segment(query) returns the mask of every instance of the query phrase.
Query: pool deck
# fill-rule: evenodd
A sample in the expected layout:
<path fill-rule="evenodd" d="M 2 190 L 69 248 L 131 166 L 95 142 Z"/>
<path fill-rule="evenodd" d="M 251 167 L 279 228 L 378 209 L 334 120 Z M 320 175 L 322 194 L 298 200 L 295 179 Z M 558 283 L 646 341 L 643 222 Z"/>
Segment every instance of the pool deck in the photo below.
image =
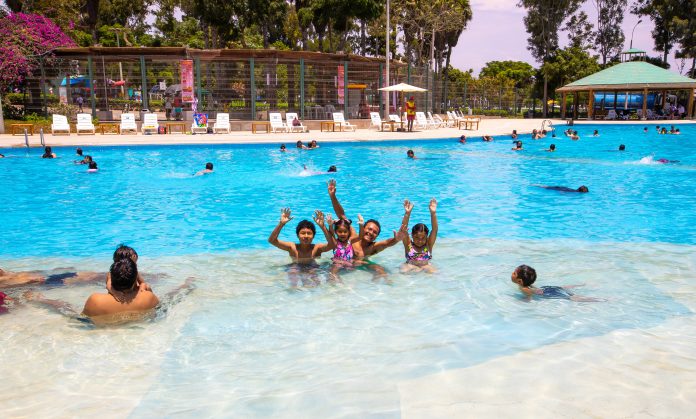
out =
<path fill-rule="evenodd" d="M 382 132 L 375 129 L 358 129 L 354 132 L 323 132 L 316 130 L 306 133 L 260 133 L 254 134 L 248 131 L 234 131 L 229 134 L 199 134 L 195 135 L 179 134 L 155 135 L 78 135 L 73 133 L 69 136 L 45 134 L 44 139 L 46 145 L 57 146 L 137 145 L 174 144 L 225 144 L 286 143 L 290 148 L 298 139 L 304 142 L 315 140 L 320 143 L 325 142 L 411 140 L 417 140 L 439 138 L 458 138 L 462 135 L 469 137 L 479 137 L 485 135 L 498 136 L 509 135 L 515 128 L 519 134 L 529 133 L 534 129 L 539 129 L 545 119 L 506 119 L 493 118 L 482 119 L 478 130 L 462 130 L 455 128 L 444 128 L 406 132 Z M 576 121 L 575 125 L 592 124 L 638 124 L 646 126 L 692 123 L 696 121 L 678 121 Z M 0 147 L 25 147 L 24 136 L 4 134 L 0 136 Z M 28 136 L 30 147 L 41 147 L 39 135 Z M 557 127 L 566 127 L 565 120 L 553 119 L 553 124 Z"/>

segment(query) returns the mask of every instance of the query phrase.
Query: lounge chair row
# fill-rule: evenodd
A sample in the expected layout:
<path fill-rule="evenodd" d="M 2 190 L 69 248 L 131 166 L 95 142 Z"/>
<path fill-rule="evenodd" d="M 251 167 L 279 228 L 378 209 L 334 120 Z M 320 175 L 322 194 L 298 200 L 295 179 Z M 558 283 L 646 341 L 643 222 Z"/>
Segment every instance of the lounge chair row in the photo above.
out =
<path fill-rule="evenodd" d="M 82 113 L 77 115 L 76 134 L 96 134 L 96 128 L 92 121 L 91 114 Z M 135 119 L 135 115 L 130 113 L 123 113 L 121 116 L 121 121 L 118 125 L 118 131 L 120 134 L 131 133 L 138 134 L 138 128 Z M 71 129 L 66 116 L 54 114 L 51 129 L 53 135 L 63 134 L 70 135 Z M 151 133 L 157 133 L 159 129 L 158 114 L 144 114 L 143 122 L 140 128 L 140 132 L 144 134 Z M 230 133 L 231 131 L 229 120 L 229 114 L 218 113 L 216 122 L 213 127 L 213 132 L 221 132 Z M 196 133 L 207 133 L 208 129 L 208 123 L 201 124 L 194 122 L 191 127 L 191 132 Z"/>

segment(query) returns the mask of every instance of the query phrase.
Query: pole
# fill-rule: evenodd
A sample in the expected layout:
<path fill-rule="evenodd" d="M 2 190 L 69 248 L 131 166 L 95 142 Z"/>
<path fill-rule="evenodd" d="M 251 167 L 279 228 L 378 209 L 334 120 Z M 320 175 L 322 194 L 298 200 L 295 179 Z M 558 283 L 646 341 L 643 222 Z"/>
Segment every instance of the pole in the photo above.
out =
<path fill-rule="evenodd" d="M 250 76 L 250 82 L 251 104 L 251 119 L 252 121 L 256 120 L 256 102 L 255 75 L 255 71 L 254 58 L 249 58 Z"/>
<path fill-rule="evenodd" d="M 141 92 L 142 108 L 149 109 L 149 100 L 147 92 L 148 92 L 147 83 L 146 72 L 145 61 L 145 57 L 141 55 L 140 57 L 141 79 Z"/>
<path fill-rule="evenodd" d="M 632 31 L 631 39 L 630 44 L 629 50 L 630 49 L 632 49 L 632 44 L 634 32 L 638 24 L 642 23 L 642 19 L 639 19 L 639 20 L 634 27 Z"/>
<path fill-rule="evenodd" d="M 300 57 L 300 117 L 303 121 L 305 118 L 305 77 L 304 79 L 305 72 L 304 59 Z"/>
<path fill-rule="evenodd" d="M 92 118 L 96 118 L 96 101 L 95 94 L 96 94 L 95 90 L 93 72 L 93 59 L 91 55 L 88 58 L 88 75 L 90 83 L 90 101 L 92 113 Z"/>
<path fill-rule="evenodd" d="M 388 86 L 390 85 L 389 79 L 390 79 L 390 20 L 390 0 L 387 0 L 386 13 L 386 68 L 385 85 Z M 390 109 L 390 101 L 389 92 L 386 92 L 385 109 L 383 117 L 387 121 Z"/>
<path fill-rule="evenodd" d="M 119 72 L 120 80 L 118 81 L 123 81 L 122 61 L 119 61 Z M 117 47 L 120 48 L 120 39 L 118 35 L 118 31 L 116 30 L 115 29 L 117 42 Z M 123 98 L 125 94 L 124 84 L 122 84 L 121 87 L 121 92 Z"/>

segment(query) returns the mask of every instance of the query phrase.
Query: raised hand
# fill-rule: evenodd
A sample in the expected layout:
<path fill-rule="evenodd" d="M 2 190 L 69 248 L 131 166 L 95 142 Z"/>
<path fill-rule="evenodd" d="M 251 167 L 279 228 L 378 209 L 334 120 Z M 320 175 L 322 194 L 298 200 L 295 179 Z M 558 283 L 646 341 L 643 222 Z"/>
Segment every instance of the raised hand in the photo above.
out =
<path fill-rule="evenodd" d="M 336 191 L 336 180 L 334 179 L 330 179 L 328 182 L 328 192 L 330 196 L 331 196 L 335 195 Z"/>
<path fill-rule="evenodd" d="M 324 214 L 319 210 L 315 210 L 313 217 L 314 221 L 319 225 L 324 225 Z"/>
<path fill-rule="evenodd" d="M 291 209 L 289 208 L 284 208 L 282 209 L 281 210 L 281 214 L 280 223 L 284 225 L 288 223 L 288 222 L 294 218 L 291 215 Z"/>
<path fill-rule="evenodd" d="M 358 224 L 360 225 L 364 224 L 364 220 L 361 214 L 358 214 Z"/>
<path fill-rule="evenodd" d="M 408 238 L 408 234 L 405 226 L 402 226 L 399 230 L 395 231 L 394 232 L 394 238 L 397 242 L 399 241 L 403 241 L 407 236 Z"/>
<path fill-rule="evenodd" d="M 430 212 L 434 213 L 435 211 L 436 213 L 437 203 L 437 202 L 435 198 L 432 198 L 430 201 L 429 208 Z"/>
<path fill-rule="evenodd" d="M 408 199 L 404 200 L 404 209 L 405 213 L 409 213 L 410 214 L 414 206 L 413 203 L 412 203 Z"/>
<path fill-rule="evenodd" d="M 334 221 L 331 215 L 332 214 L 326 214 L 326 223 L 330 226 L 332 227 L 334 223 Z"/>

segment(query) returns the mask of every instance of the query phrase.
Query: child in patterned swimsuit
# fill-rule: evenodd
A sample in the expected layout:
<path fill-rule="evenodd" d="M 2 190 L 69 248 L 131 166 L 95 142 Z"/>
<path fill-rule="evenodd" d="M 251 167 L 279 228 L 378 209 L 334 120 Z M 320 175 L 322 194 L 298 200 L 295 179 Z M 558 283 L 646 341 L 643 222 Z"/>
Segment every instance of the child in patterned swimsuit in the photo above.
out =
<path fill-rule="evenodd" d="M 353 242 L 359 240 L 359 236 L 356 234 L 351 221 L 344 216 L 334 222 L 329 214 L 327 221 L 330 227 L 329 231 L 335 239 L 335 247 L 333 251 L 333 256 L 332 260 L 333 264 L 330 271 L 330 277 L 333 282 L 342 282 L 338 274 L 341 269 L 354 267 L 354 255 Z M 362 216 L 358 214 L 358 220 L 361 230 L 364 223 Z"/>
<path fill-rule="evenodd" d="M 438 227 L 436 212 L 437 202 L 435 199 L 431 199 L 429 207 L 431 218 L 432 231 L 430 231 L 426 225 L 421 223 L 414 225 L 411 231 L 411 237 L 406 236 L 403 240 L 406 261 L 401 268 L 401 273 L 423 271 L 433 273 L 437 270 L 429 263 L 432 256 L 432 251 L 437 237 Z M 402 222 L 402 227 L 407 229 L 413 205 L 409 200 L 404 200 L 404 207 L 405 212 Z"/>
<path fill-rule="evenodd" d="M 518 285 L 523 294 L 530 299 L 534 296 L 549 299 L 565 299 L 578 302 L 598 302 L 607 301 L 604 299 L 579 296 L 570 291 L 571 288 L 575 288 L 582 285 L 558 286 L 543 286 L 539 288 L 531 286 L 535 281 L 537 276 L 536 271 L 532 267 L 525 265 L 519 265 L 513 272 L 511 276 L 511 281 Z"/>

